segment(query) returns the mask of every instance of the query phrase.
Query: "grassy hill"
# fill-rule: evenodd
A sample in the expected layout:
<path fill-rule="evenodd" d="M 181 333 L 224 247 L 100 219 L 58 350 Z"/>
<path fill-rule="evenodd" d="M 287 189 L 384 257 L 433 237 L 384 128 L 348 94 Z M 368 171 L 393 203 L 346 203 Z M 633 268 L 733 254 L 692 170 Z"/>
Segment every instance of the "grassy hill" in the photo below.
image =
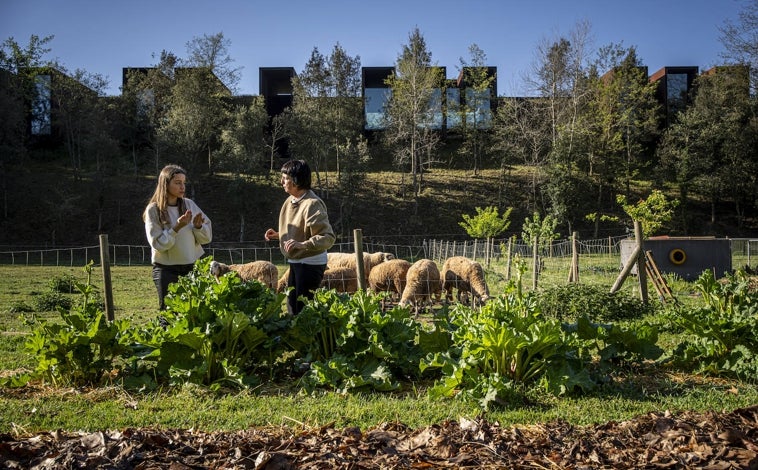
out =
<path fill-rule="evenodd" d="M 517 168 L 503 175 L 498 169 L 485 169 L 475 175 L 469 170 L 433 169 L 424 174 L 424 192 L 415 200 L 409 190 L 409 177 L 393 171 L 370 171 L 353 198 L 343 198 L 335 189 L 336 173 L 323 171 L 314 185 L 327 204 L 335 230 L 345 240 L 352 240 L 353 229 L 360 228 L 365 238 L 400 244 L 417 243 L 426 238 L 468 239 L 460 224 L 463 214 L 476 214 L 476 207 L 496 206 L 502 210 L 513 207 L 509 232 L 503 235 L 520 234 L 523 221 L 533 210 L 527 203 L 532 176 L 527 169 Z M 98 179 L 94 172 L 75 176 L 65 164 L 31 161 L 22 166 L 6 167 L 3 183 L 3 213 L 0 222 L 0 246 L 79 246 L 96 245 L 99 233 L 107 233 L 111 243 L 145 245 L 141 213 L 155 186 L 155 175 L 150 168 L 137 175 L 132 169 L 117 169 Z M 263 244 L 263 232 L 276 223 L 280 206 L 286 196 L 279 184 L 279 172 L 250 180 L 241 187 L 232 175 L 220 174 L 195 178 L 190 174 L 190 195 L 211 218 L 214 226 L 214 243 Z M 711 235 L 737 237 L 754 235 L 758 226 L 755 215 L 742 229 L 730 224 L 732 207 L 719 208 L 721 221 L 718 225 L 710 225 L 710 206 L 704 205 L 690 206 L 690 235 Z M 623 224 L 604 224 L 600 237 L 625 233 Z M 592 226 L 584 224 L 572 229 L 580 231 L 580 238 L 593 238 Z M 559 226 L 562 235 L 568 236 L 567 226 Z"/>

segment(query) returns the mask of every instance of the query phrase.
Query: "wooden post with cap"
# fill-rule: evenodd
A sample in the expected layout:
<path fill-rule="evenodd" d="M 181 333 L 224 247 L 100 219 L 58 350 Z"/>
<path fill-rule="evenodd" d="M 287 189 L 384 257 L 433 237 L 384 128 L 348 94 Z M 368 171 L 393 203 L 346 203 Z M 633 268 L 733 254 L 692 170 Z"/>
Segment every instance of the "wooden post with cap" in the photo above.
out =
<path fill-rule="evenodd" d="M 362 229 L 354 229 L 354 238 L 356 262 L 356 270 L 358 289 L 366 291 L 366 282 L 365 267 L 363 261 L 362 236 Z"/>
<path fill-rule="evenodd" d="M 109 322 L 114 320 L 114 315 L 113 296 L 111 279 L 109 255 L 108 244 L 108 234 L 101 234 L 99 237 L 100 257 L 103 279 L 105 302 L 105 308 L 106 318 Z"/>

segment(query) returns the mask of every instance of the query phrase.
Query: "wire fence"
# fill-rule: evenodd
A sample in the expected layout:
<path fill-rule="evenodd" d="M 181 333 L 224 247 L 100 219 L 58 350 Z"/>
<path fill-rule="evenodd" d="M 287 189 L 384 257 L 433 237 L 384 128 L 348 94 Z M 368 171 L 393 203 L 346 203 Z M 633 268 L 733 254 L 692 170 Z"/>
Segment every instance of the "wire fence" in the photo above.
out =
<path fill-rule="evenodd" d="M 511 255 L 530 259 L 533 255 L 534 246 L 520 240 L 492 239 L 488 241 L 474 240 L 467 241 L 425 240 L 417 246 L 370 242 L 361 244 L 364 252 L 387 252 L 412 262 L 422 258 L 431 259 L 439 263 L 452 256 L 463 256 L 488 264 L 502 262 L 510 249 Z M 96 265 L 100 265 L 100 246 L 93 246 L 58 248 L 22 248 L 0 251 L 0 264 L 28 266 L 83 266 L 93 260 Z M 228 264 L 240 264 L 260 260 L 265 260 L 284 265 L 285 261 L 277 245 L 264 246 L 232 244 L 211 244 L 206 249 L 206 253 L 218 261 Z M 617 274 L 620 267 L 621 245 L 626 236 L 619 236 L 600 239 L 576 240 L 578 256 L 604 260 L 604 268 L 597 268 L 597 263 L 583 265 L 585 269 L 605 269 Z M 109 263 L 115 266 L 146 266 L 151 264 L 151 251 L 148 245 L 115 245 L 108 245 Z M 554 241 L 538 248 L 538 256 L 555 269 L 569 269 L 573 254 L 572 239 Z M 758 261 L 758 239 L 737 238 L 729 240 L 733 268 L 750 267 L 754 269 Z M 355 252 L 354 242 L 336 244 L 330 251 L 339 252 Z"/>

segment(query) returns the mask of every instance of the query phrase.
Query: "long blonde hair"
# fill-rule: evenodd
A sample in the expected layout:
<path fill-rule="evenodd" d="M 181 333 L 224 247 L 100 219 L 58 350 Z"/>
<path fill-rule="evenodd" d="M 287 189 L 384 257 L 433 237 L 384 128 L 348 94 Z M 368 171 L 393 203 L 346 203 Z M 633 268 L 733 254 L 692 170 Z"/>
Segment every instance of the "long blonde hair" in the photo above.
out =
<path fill-rule="evenodd" d="M 168 204 L 168 190 L 169 184 L 175 175 L 180 174 L 187 175 L 186 171 L 181 166 L 174 164 L 168 164 L 163 168 L 158 176 L 157 183 L 154 193 L 149 201 L 145 212 L 143 215 L 143 220 L 147 220 L 147 210 L 153 203 L 157 207 L 160 222 L 165 225 L 170 223 L 167 210 Z M 180 215 L 186 211 L 183 198 L 179 198 L 177 202 Z"/>

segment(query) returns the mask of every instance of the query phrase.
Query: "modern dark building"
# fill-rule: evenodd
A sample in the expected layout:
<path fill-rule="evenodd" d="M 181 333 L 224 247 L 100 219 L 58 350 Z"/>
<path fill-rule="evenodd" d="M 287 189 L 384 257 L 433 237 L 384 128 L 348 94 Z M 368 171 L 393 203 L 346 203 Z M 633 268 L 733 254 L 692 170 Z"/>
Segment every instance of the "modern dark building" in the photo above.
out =
<path fill-rule="evenodd" d="M 649 81 L 657 83 L 656 96 L 663 107 L 665 124 L 667 126 L 672 122 L 675 115 L 686 108 L 692 98 L 691 93 L 694 83 L 699 71 L 698 66 L 674 66 L 670 67 L 664 67 L 654 73 L 649 77 Z"/>
<path fill-rule="evenodd" d="M 65 139 L 63 126 L 60 117 L 60 103 L 70 98 L 79 101 L 86 97 L 95 101 L 98 97 L 97 92 L 71 77 L 53 67 L 38 67 L 34 68 L 24 69 L 23 75 L 33 80 L 33 90 L 31 101 L 24 104 L 29 111 L 26 131 L 34 145 L 45 146 L 54 146 L 62 143 Z"/>
<path fill-rule="evenodd" d="M 447 130 L 453 130 L 461 126 L 463 118 L 467 124 L 480 129 L 487 129 L 491 128 L 494 114 L 497 109 L 497 67 L 489 66 L 481 71 L 485 73 L 480 77 L 480 70 L 476 67 L 464 67 L 459 74 L 454 87 L 447 87 Z M 480 89 L 485 80 L 488 85 L 486 89 Z M 473 83 L 478 80 L 482 83 Z"/>
<path fill-rule="evenodd" d="M 461 127 L 464 120 L 481 128 L 490 128 L 497 105 L 497 96 L 496 67 L 487 67 L 486 74 L 491 79 L 489 87 L 486 91 L 476 91 L 470 82 L 473 72 L 472 68 L 464 68 L 456 79 L 450 80 L 446 79 L 446 68 L 437 65 L 442 81 L 433 93 L 431 103 L 431 116 L 428 127 L 447 133 Z M 362 94 L 364 101 L 365 130 L 372 131 L 384 129 L 385 108 L 392 95 L 392 91 L 386 80 L 395 74 L 395 67 L 362 67 Z"/>
<path fill-rule="evenodd" d="M 268 115 L 272 117 L 281 114 L 288 107 L 292 105 L 293 99 L 293 92 L 292 79 L 297 76 L 294 67 L 261 67 L 259 70 L 259 94 L 264 97 L 266 108 Z"/>
<path fill-rule="evenodd" d="M 392 91 L 386 80 L 394 75 L 395 71 L 394 67 L 362 67 L 362 96 L 364 100 L 364 128 L 368 131 L 384 130 L 385 108 L 392 95 Z"/>

